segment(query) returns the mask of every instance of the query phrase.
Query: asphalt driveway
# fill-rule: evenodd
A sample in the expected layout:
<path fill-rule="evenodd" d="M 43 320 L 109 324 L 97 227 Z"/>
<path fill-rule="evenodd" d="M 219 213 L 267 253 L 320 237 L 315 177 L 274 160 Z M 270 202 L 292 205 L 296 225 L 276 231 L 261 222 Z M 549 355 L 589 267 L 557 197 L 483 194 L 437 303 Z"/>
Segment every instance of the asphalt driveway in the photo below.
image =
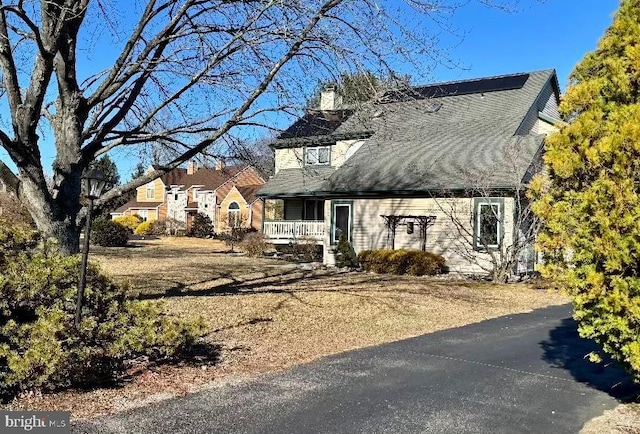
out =
<path fill-rule="evenodd" d="M 583 357 L 594 348 L 589 342 L 578 338 L 569 305 L 537 310 L 527 314 L 513 315 L 371 348 L 336 355 L 280 373 L 222 385 L 197 394 L 156 404 L 130 412 L 89 422 L 79 422 L 73 430 L 78 433 L 404 433 L 576 433 L 586 421 L 617 405 L 617 399 L 638 392 L 624 374 L 617 368 L 591 364 Z"/>

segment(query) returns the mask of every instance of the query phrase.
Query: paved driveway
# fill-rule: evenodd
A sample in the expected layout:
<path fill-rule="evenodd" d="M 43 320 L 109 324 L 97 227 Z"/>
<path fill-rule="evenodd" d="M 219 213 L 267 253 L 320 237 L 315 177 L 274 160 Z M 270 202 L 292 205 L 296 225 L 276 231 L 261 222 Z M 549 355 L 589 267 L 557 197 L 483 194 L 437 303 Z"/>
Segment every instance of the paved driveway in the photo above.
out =
<path fill-rule="evenodd" d="M 590 343 L 577 337 L 569 305 L 537 310 L 528 314 L 513 315 L 380 346 L 336 355 L 277 374 L 268 375 L 235 384 L 228 384 L 186 397 L 164 402 L 123 414 L 77 425 L 74 432 L 119 433 L 320 433 L 574 433 L 589 419 L 616 405 L 616 398 L 636 391 L 621 371 L 590 364 L 583 356 L 593 349 Z"/>

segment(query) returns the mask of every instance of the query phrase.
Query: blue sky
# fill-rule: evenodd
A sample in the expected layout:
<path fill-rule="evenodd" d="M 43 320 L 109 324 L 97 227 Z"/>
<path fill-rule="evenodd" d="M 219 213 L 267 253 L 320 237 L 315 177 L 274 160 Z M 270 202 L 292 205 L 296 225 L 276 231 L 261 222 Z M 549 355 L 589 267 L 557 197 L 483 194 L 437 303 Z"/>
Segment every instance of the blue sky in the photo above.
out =
<path fill-rule="evenodd" d="M 437 68 L 433 76 L 438 80 L 452 80 L 552 68 L 556 68 L 562 90 L 564 91 L 569 74 L 586 53 L 593 50 L 606 29 L 611 23 L 613 16 L 619 5 L 617 0 L 522 0 L 518 12 L 510 13 L 473 4 L 459 10 L 453 20 L 457 28 L 466 33 L 461 43 L 450 51 L 451 57 L 461 63 L 462 68 L 452 70 L 444 67 Z"/>
<path fill-rule="evenodd" d="M 444 31 L 440 36 L 441 42 L 440 47 L 446 49 L 449 58 L 460 66 L 452 68 L 442 65 L 436 66 L 430 76 L 433 81 L 447 81 L 552 68 L 557 70 L 561 87 L 564 91 L 570 72 L 586 53 L 594 49 L 598 41 L 611 22 L 614 13 L 618 6 L 618 0 L 521 0 L 517 11 L 507 13 L 503 11 L 482 6 L 473 1 L 456 12 L 450 21 L 459 36 L 453 36 Z M 122 180 L 128 180 L 130 172 L 139 161 L 132 155 L 115 155 Z M 79 60 L 87 62 L 93 68 L 99 63 L 108 62 L 112 49 L 90 58 L 79 52 Z M 43 145 L 43 164 L 48 172 L 55 156 L 53 144 Z M 4 150 L 0 149 L 0 159 L 15 168 Z M 94 22 L 90 32 L 99 33 L 102 23 Z M 395 65 L 395 69 L 402 71 L 402 65 Z"/>

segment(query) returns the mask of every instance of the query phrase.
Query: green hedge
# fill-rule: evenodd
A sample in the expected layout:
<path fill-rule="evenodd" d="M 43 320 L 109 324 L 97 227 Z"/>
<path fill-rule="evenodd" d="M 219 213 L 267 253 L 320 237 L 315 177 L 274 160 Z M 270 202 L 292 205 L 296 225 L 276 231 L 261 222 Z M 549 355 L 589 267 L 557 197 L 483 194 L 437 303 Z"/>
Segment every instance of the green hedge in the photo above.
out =
<path fill-rule="evenodd" d="M 446 261 L 441 255 L 423 251 L 402 249 L 400 250 L 378 249 L 376 250 L 366 250 L 361 252 L 358 257 L 360 263 L 364 270 L 379 273 L 402 275 L 405 274 L 417 276 L 441 274 L 447 272 Z"/>
<path fill-rule="evenodd" d="M 121 247 L 126 245 L 128 241 L 130 230 L 123 225 L 112 220 L 97 219 L 92 223 L 91 236 L 91 243 L 96 245 L 108 247 Z"/>

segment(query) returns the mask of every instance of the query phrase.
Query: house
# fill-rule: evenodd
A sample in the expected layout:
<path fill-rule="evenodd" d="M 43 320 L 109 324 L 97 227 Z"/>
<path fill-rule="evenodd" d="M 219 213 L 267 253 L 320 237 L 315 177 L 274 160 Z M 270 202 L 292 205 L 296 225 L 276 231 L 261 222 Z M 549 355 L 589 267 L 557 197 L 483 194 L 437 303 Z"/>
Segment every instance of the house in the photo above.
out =
<path fill-rule="evenodd" d="M 167 218 L 168 205 L 166 193 L 168 188 L 175 183 L 185 175 L 186 170 L 182 168 L 175 168 L 156 179 L 136 189 L 135 199 L 126 203 L 111 213 L 112 218 L 127 215 L 138 215 L 145 221 L 161 220 Z M 152 165 L 147 169 L 147 173 L 158 168 L 158 166 Z"/>
<path fill-rule="evenodd" d="M 198 167 L 197 162 L 188 162 L 187 169 L 180 168 L 174 169 L 161 177 L 137 189 L 136 200 L 128 202 L 113 213 L 112 217 L 123 215 L 138 214 L 146 220 L 169 219 L 176 225 L 189 229 L 196 214 L 201 213 L 211 217 L 216 232 L 223 232 L 235 226 L 262 228 L 262 201 L 256 197 L 255 192 L 266 182 L 253 167 L 246 165 L 225 166 L 222 162 L 218 162 L 214 168 Z"/>
<path fill-rule="evenodd" d="M 0 160 L 0 215 L 9 220 L 16 223 L 20 222 L 27 223 L 32 223 L 31 217 L 25 207 L 20 201 L 17 196 L 19 184 L 19 180 L 15 174 Z"/>
<path fill-rule="evenodd" d="M 442 254 L 451 270 L 466 273 L 485 273 L 497 251 L 504 252 L 522 238 L 527 228 L 519 225 L 526 184 L 540 168 L 545 135 L 554 130 L 559 118 L 558 108 L 560 93 L 555 70 L 547 70 L 428 85 L 387 93 L 377 101 L 355 107 L 343 106 L 333 89 L 322 92 L 320 109 L 309 111 L 281 134 L 272 146 L 275 150 L 275 174 L 257 194 L 269 202 L 283 202 L 283 211 L 279 219 L 263 221 L 263 232 L 275 243 L 290 243 L 303 236 L 323 245 L 324 263 L 331 265 L 339 235 L 344 233 L 356 252 L 377 248 L 404 248 L 421 249 Z M 528 246 L 528 268 L 534 255 Z"/>
<path fill-rule="evenodd" d="M 224 232 L 233 227 L 252 227 L 259 230 L 262 225 L 263 202 L 256 197 L 255 192 L 266 182 L 251 165 L 237 165 L 225 166 L 223 162 L 218 162 L 214 168 L 199 168 L 196 162 L 190 162 L 184 176 L 175 184 L 171 185 L 168 191 L 168 202 L 169 217 L 183 223 L 189 229 L 196 214 L 201 213 L 209 216 L 214 224 L 214 230 L 218 233 Z"/>
<path fill-rule="evenodd" d="M 17 192 L 19 181 L 15 174 L 14 174 L 4 162 L 0 161 L 0 193 L 14 194 Z"/>

